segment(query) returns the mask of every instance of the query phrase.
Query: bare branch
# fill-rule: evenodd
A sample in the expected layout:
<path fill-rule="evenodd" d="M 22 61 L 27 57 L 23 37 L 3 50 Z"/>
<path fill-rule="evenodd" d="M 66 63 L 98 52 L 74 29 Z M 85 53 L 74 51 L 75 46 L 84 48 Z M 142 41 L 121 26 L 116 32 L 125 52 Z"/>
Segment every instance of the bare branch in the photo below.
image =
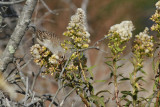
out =
<path fill-rule="evenodd" d="M 41 72 L 41 69 L 40 69 L 36 76 L 35 75 L 31 88 L 31 92 L 33 90 L 37 79 Z"/>
<path fill-rule="evenodd" d="M 85 12 L 86 14 L 87 12 L 87 8 L 89 0 L 83 0 L 82 5 L 81 3 L 81 7 Z"/>
<path fill-rule="evenodd" d="M 31 19 L 32 14 L 37 2 L 37 0 L 27 0 L 22 11 L 16 27 L 13 33 L 12 34 L 10 39 L 7 45 L 7 46 L 4 51 L 0 60 L 0 70 L 3 71 L 5 70 L 10 62 L 12 62 L 14 54 L 19 45 L 20 42 L 25 33 L 25 31 L 26 31 Z"/>
<path fill-rule="evenodd" d="M 64 103 L 67 98 L 77 87 L 74 87 L 65 97 L 60 104 L 61 107 L 62 107 Z"/>
<path fill-rule="evenodd" d="M 101 39 L 97 41 L 91 46 L 87 48 L 83 49 L 80 49 L 77 51 L 81 52 L 85 51 L 89 49 L 95 49 L 100 51 L 104 53 L 109 53 L 107 52 L 103 50 L 102 50 L 97 46 L 96 45 L 100 44 L 98 43 L 110 37 L 111 36 L 113 35 L 108 35 L 110 36 L 106 36 Z"/>
<path fill-rule="evenodd" d="M 49 12 L 53 14 L 57 14 L 57 12 L 56 11 L 52 11 L 43 0 L 40 0 L 44 6 Z"/>
<path fill-rule="evenodd" d="M 155 91 L 152 95 L 148 102 L 148 105 L 145 107 L 150 107 L 150 105 L 152 102 L 153 98 L 155 98 L 158 92 L 159 91 Z"/>
<path fill-rule="evenodd" d="M 63 67 L 58 80 L 58 87 L 61 87 L 61 81 L 62 83 L 61 78 L 66 68 L 69 63 L 71 57 L 73 53 L 72 51 L 70 54 L 70 55 L 65 64 L 64 67 Z"/>
<path fill-rule="evenodd" d="M 7 5 L 17 4 L 25 1 L 26 0 L 19 0 L 15 1 L 5 2 L 0 1 L 0 4 Z"/>
<path fill-rule="evenodd" d="M 64 86 L 61 87 L 60 86 L 56 92 L 55 96 L 53 97 L 51 102 L 49 106 L 50 107 L 52 107 L 52 103 L 53 105 L 55 101 L 54 101 L 60 91 Z"/>
<path fill-rule="evenodd" d="M 71 10 L 72 9 L 74 11 L 76 11 L 77 7 L 71 0 L 61 0 L 69 4 Z"/>
<path fill-rule="evenodd" d="M 83 0 L 82 5 L 81 3 L 81 8 L 85 11 L 86 17 L 85 21 L 86 23 L 86 28 L 88 29 L 87 16 L 87 8 L 89 0 Z"/>

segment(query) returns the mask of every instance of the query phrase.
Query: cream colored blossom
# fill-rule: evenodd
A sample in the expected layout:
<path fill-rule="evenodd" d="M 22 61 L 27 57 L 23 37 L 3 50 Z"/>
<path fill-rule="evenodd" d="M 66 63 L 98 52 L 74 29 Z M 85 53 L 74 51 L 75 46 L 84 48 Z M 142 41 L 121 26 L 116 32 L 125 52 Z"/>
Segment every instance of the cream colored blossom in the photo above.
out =
<path fill-rule="evenodd" d="M 41 48 L 39 44 L 34 44 L 36 45 L 32 46 L 30 50 L 33 57 L 36 58 L 40 58 L 40 51 L 39 53 L 40 48 Z"/>
<path fill-rule="evenodd" d="M 88 48 L 90 46 L 87 44 L 83 44 L 82 48 L 83 47 L 84 48 Z"/>
<path fill-rule="evenodd" d="M 59 59 L 59 56 L 55 54 L 54 54 L 49 58 L 49 62 L 53 64 L 57 64 Z"/>
<path fill-rule="evenodd" d="M 148 41 L 146 40 L 148 40 L 152 37 L 148 35 L 149 28 L 148 30 L 147 26 L 144 31 L 139 33 L 139 34 L 135 36 L 140 39 L 143 43 L 147 43 Z M 152 43 L 152 42 L 151 41 L 151 43 Z"/>
<path fill-rule="evenodd" d="M 149 50 L 147 49 L 145 49 L 145 53 L 149 53 Z"/>
<path fill-rule="evenodd" d="M 158 10 L 160 10 L 160 1 L 158 1 L 155 5 Z"/>
<path fill-rule="evenodd" d="M 152 56 L 153 46 L 154 45 L 153 42 L 153 37 L 148 35 L 149 28 L 148 30 L 147 26 L 144 31 L 139 33 L 139 34 L 134 37 L 136 37 L 135 42 L 136 43 L 134 47 L 134 48 L 136 51 L 137 53 L 139 51 L 141 55 L 146 55 L 147 54 L 151 56 Z"/>
<path fill-rule="evenodd" d="M 70 64 L 66 67 L 66 70 L 78 70 L 78 66 L 73 65 L 73 64 L 74 63 Z"/>
<path fill-rule="evenodd" d="M 67 31 L 62 34 L 69 37 L 70 37 L 71 41 L 71 44 L 69 44 L 74 46 L 74 48 L 82 49 L 80 48 L 86 48 L 81 46 L 84 44 L 86 44 L 90 43 L 90 35 L 86 28 L 85 21 L 86 15 L 85 17 L 85 12 L 80 8 L 78 8 L 76 14 L 71 17 L 71 20 L 68 25 L 67 30 Z"/>
<path fill-rule="evenodd" d="M 122 40 L 129 40 L 132 36 L 132 31 L 135 29 L 133 24 L 132 21 L 123 21 L 119 24 L 113 25 L 110 29 L 109 31 L 112 33 L 115 32 L 119 34 Z"/>

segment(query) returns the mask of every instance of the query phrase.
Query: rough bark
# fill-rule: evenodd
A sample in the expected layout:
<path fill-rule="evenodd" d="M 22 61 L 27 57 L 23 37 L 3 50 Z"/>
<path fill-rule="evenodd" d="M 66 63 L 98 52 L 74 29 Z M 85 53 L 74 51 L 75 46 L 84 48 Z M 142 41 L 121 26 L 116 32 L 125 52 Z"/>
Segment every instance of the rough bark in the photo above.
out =
<path fill-rule="evenodd" d="M 20 16 L 18 20 L 18 22 L 15 28 L 13 33 L 12 34 L 8 43 L 1 57 L 0 62 L 0 69 L 1 71 L 5 71 L 5 70 L 10 62 L 12 62 L 13 58 L 14 58 L 14 54 L 16 51 L 19 45 L 21 40 L 24 35 L 31 20 L 31 17 L 37 2 L 37 0 L 27 0 L 22 11 Z"/>

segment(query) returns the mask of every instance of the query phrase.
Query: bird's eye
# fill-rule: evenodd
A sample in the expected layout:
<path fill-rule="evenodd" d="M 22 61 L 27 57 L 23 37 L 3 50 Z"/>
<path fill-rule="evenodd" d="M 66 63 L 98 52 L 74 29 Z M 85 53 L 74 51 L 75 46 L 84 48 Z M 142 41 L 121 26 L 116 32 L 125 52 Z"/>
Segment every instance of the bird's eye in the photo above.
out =
<path fill-rule="evenodd" d="M 66 57 L 62 55 L 61 58 L 64 59 Z"/>

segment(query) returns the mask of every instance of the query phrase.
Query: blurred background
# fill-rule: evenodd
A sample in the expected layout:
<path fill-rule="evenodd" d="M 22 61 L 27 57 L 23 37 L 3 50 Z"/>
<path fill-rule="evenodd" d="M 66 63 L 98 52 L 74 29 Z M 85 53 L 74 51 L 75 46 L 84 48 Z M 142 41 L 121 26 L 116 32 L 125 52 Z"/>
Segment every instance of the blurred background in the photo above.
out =
<path fill-rule="evenodd" d="M 154 15 L 155 9 L 155 4 L 158 0 L 39 0 L 36 7 L 32 18 L 31 25 L 35 25 L 37 29 L 44 30 L 55 33 L 62 40 L 67 39 L 62 35 L 65 30 L 70 20 L 71 15 L 73 15 L 76 11 L 76 9 L 82 7 L 86 12 L 87 22 L 87 26 L 89 31 L 91 35 L 91 45 L 100 39 L 104 37 L 104 35 L 108 33 L 109 28 L 113 25 L 125 20 L 131 20 L 136 28 L 133 34 L 135 35 L 144 30 L 145 27 L 150 27 L 154 23 L 149 19 L 153 13 Z M 107 87 L 108 83 L 111 81 L 109 77 L 111 72 L 104 62 L 107 60 L 105 58 L 106 54 L 96 50 L 90 50 L 86 51 L 87 61 L 88 66 L 97 66 L 93 70 L 94 75 L 97 80 L 107 80 L 104 82 L 95 84 L 96 90 L 105 89 L 107 88 L 112 90 L 113 86 Z M 0 53 L 1 55 L 16 25 L 18 18 L 23 7 L 24 3 L 10 5 L 10 9 L 12 10 L 9 14 L 13 15 L 3 16 L 3 21 L 2 25 L 5 27 L 1 28 L 0 37 Z M 32 72 L 38 73 L 39 67 L 30 60 L 31 58 L 30 52 L 30 48 L 33 44 L 33 38 L 31 28 L 26 33 L 22 40 L 18 50 L 17 49 L 15 56 L 19 58 L 24 58 L 24 62 L 30 62 L 22 71 L 30 78 L 29 80 L 31 84 L 33 80 L 32 76 Z M 35 87 L 35 91 L 42 94 L 46 93 L 50 93 L 54 94 L 57 89 L 57 84 L 55 80 L 54 80 L 52 76 L 47 75 L 44 77 L 39 77 Z M 128 43 L 128 46 L 124 56 L 126 58 L 130 58 L 131 46 L 132 43 Z M 126 60 L 124 68 L 128 69 L 121 69 L 121 71 L 128 71 L 132 68 L 131 64 Z M 108 51 L 107 46 L 107 41 L 104 41 L 99 45 L 102 50 Z M 150 73 L 150 77 L 145 77 L 149 79 L 152 79 L 153 75 L 154 74 Z M 9 65 L 8 71 L 9 73 L 13 65 Z M 124 84 L 122 84 L 121 87 L 125 88 L 128 87 Z M 81 100 L 77 97 L 75 97 L 74 101 Z M 143 68 L 152 71 L 150 67 L 148 68 Z M 146 65 L 150 65 L 149 59 Z M 0 13 L 3 13 L 3 8 Z M 1 8 L 4 6 L 5 5 L 1 5 Z M 66 105 L 71 103 L 68 102 Z"/>

